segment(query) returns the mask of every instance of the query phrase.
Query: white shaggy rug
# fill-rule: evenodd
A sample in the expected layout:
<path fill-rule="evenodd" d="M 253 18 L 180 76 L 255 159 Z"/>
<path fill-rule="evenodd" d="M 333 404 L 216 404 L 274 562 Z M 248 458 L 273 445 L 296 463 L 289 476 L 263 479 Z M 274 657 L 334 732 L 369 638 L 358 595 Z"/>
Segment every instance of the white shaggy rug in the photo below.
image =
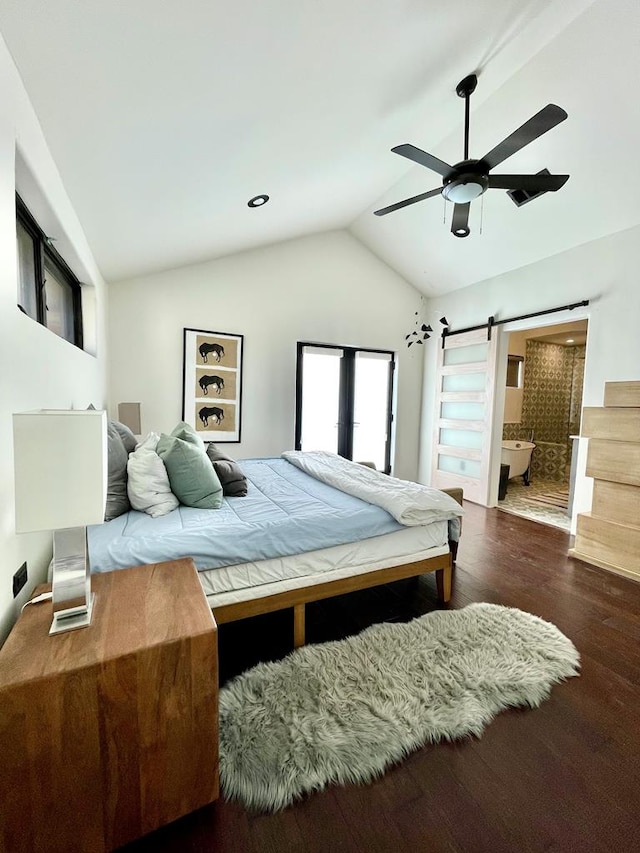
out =
<path fill-rule="evenodd" d="M 405 624 L 378 624 L 346 640 L 300 648 L 280 662 L 260 664 L 233 680 L 220 691 L 220 773 L 224 796 L 239 800 L 252 809 L 275 812 L 306 793 L 322 789 L 330 783 L 364 783 L 382 774 L 385 768 L 427 742 L 481 734 L 486 724 L 501 710 L 510 706 L 537 706 L 549 695 L 552 684 L 579 673 L 579 655 L 572 643 L 555 626 L 521 610 L 490 604 L 473 604 L 457 611 L 435 611 Z"/>

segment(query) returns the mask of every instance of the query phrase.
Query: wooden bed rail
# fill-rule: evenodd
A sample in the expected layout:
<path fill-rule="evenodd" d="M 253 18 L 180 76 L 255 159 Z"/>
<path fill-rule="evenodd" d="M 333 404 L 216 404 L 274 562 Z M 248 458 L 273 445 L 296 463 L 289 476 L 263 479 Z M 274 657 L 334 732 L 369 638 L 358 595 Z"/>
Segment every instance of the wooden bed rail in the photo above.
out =
<path fill-rule="evenodd" d="M 435 572 L 438 596 L 441 601 L 448 602 L 451 596 L 452 566 L 452 558 L 450 552 L 428 559 L 391 567 L 288 591 L 269 596 L 212 608 L 216 621 L 220 624 L 292 607 L 294 612 L 294 647 L 301 647 L 305 641 L 305 605 L 311 602 L 431 572 Z"/>

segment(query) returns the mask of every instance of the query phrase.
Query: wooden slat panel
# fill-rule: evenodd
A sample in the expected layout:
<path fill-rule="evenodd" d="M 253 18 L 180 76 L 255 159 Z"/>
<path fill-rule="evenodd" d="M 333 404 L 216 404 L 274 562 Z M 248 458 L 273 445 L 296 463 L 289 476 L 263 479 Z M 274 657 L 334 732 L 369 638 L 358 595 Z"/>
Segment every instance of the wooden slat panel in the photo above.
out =
<path fill-rule="evenodd" d="M 484 362 L 476 362 L 443 366 L 441 371 L 443 376 L 454 374 L 467 374 L 485 372 L 486 370 L 486 363 Z"/>
<path fill-rule="evenodd" d="M 486 420 L 469 420 L 445 418 L 438 418 L 437 422 L 438 428 L 459 429 L 464 429 L 481 432 L 485 430 L 487 426 Z"/>
<path fill-rule="evenodd" d="M 640 486 L 640 443 L 611 441 L 599 439 L 590 439 L 588 449 L 586 475 L 598 479 Z"/>
<path fill-rule="evenodd" d="M 460 447 L 451 445 L 439 444 L 437 448 L 438 453 L 459 458 L 474 460 L 481 460 L 482 456 L 482 452 L 480 449 Z"/>
<path fill-rule="evenodd" d="M 445 349 L 452 349 L 487 342 L 488 338 L 488 333 L 486 327 L 472 332 L 466 332 L 459 335 L 454 335 L 445 337 Z"/>
<path fill-rule="evenodd" d="M 636 407 L 640 408 L 640 381 L 630 381 L 628 382 L 605 382 L 604 403 L 604 407 Z"/>
<path fill-rule="evenodd" d="M 590 512 L 578 515 L 575 548 L 575 552 L 636 574 L 640 575 L 640 528 L 619 524 L 599 518 L 594 517 Z"/>
<path fill-rule="evenodd" d="M 592 507 L 591 514 L 596 517 L 623 524 L 640 527 L 640 493 L 637 487 L 631 485 L 611 482 L 603 480 L 595 480 L 594 485 Z"/>
<path fill-rule="evenodd" d="M 584 407 L 583 412 L 581 435 L 590 438 L 603 439 L 617 441 L 640 442 L 640 408 L 606 408 Z"/>
<path fill-rule="evenodd" d="M 441 392 L 440 397 L 441 402 L 477 402 L 484 403 L 486 400 L 486 391 L 449 391 L 447 392 Z"/>

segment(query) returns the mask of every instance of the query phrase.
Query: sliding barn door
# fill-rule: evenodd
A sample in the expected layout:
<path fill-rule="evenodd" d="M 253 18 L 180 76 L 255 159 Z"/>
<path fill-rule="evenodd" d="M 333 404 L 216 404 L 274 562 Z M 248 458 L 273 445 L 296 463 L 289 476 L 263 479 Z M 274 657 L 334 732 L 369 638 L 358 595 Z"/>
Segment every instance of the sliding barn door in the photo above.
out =
<path fill-rule="evenodd" d="M 437 393 L 431 484 L 437 488 L 463 487 L 465 499 L 488 506 L 491 439 L 493 420 L 497 335 L 494 328 L 492 340 L 488 340 L 487 328 L 445 337 L 444 348 L 440 347 L 437 376 Z"/>

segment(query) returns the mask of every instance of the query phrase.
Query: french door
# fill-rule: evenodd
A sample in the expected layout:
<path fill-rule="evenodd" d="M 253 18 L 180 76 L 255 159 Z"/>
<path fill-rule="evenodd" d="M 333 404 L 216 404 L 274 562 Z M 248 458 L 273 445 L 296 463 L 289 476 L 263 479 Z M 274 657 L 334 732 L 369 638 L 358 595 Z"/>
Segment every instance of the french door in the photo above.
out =
<path fill-rule="evenodd" d="M 437 488 L 463 487 L 465 499 L 487 506 L 489 502 L 489 481 L 494 399 L 497 341 L 496 331 L 488 340 L 487 329 L 483 328 L 457 335 L 445 336 L 439 355 L 437 378 L 436 413 L 434 420 L 434 439 L 432 455 L 432 485 Z"/>
<path fill-rule="evenodd" d="M 350 460 L 373 462 L 378 470 L 390 473 L 393 378 L 395 364 L 393 352 L 299 342 L 297 349 L 296 419 L 295 446 L 297 450 L 325 450 L 336 453 Z"/>

